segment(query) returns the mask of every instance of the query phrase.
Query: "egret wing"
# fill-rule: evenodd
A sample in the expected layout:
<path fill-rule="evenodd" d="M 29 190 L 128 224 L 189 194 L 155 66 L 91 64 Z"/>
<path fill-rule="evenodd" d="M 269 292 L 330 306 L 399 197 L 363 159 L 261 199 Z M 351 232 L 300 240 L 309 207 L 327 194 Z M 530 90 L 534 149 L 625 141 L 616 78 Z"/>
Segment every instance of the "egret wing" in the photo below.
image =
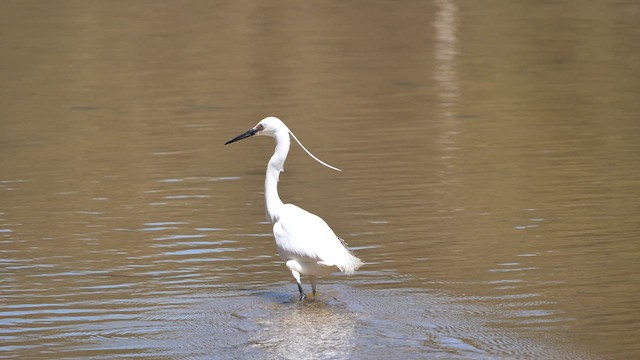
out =
<path fill-rule="evenodd" d="M 325 221 L 319 217 L 303 209 L 291 204 L 286 204 L 281 211 L 279 221 L 274 224 L 274 235 L 278 249 L 279 254 L 284 258 L 290 258 L 305 261 L 317 261 L 323 265 L 332 266 L 338 266 L 342 271 L 343 264 L 347 261 L 350 254 L 333 231 Z"/>

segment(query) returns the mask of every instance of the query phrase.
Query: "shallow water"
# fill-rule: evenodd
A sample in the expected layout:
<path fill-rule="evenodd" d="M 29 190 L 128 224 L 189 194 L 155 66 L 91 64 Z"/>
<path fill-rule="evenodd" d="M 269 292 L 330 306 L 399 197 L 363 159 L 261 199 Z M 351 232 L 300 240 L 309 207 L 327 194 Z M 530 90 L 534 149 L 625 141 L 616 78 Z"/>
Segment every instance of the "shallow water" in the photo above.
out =
<path fill-rule="evenodd" d="M 631 358 L 640 357 L 640 240 L 640 159 L 640 74 L 637 18 L 640 8 L 635 2 L 485 3 L 440 1 L 405 3 L 373 3 L 364 8 L 340 2 L 311 5 L 193 2 L 168 3 L 18 2 L 1 4 L 0 121 L 0 358 L 241 358 L 245 359 L 332 358 Z M 299 304 L 295 283 L 275 252 L 270 226 L 264 220 L 262 192 L 264 169 L 274 142 L 262 137 L 221 145 L 268 115 L 279 115 L 314 154 L 345 171 L 339 174 L 317 165 L 294 144 L 279 185 L 281 197 L 323 217 L 367 264 L 353 277 L 339 276 L 320 280 L 318 298 Z"/>

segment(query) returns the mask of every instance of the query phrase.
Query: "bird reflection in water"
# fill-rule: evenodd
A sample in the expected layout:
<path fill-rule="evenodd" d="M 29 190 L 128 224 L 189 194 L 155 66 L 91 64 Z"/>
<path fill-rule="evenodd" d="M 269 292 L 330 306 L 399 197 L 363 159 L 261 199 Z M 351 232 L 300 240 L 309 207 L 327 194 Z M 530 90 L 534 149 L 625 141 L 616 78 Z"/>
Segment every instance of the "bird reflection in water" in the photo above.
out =
<path fill-rule="evenodd" d="M 269 352 L 274 353 L 280 357 L 290 359 L 344 358 L 351 358 L 350 354 L 355 350 L 355 314 L 332 303 L 328 303 L 321 301 L 311 301 L 303 304 L 297 303 L 292 310 L 273 312 L 274 317 L 262 320 L 261 325 L 263 329 L 251 342 L 257 347 Z"/>

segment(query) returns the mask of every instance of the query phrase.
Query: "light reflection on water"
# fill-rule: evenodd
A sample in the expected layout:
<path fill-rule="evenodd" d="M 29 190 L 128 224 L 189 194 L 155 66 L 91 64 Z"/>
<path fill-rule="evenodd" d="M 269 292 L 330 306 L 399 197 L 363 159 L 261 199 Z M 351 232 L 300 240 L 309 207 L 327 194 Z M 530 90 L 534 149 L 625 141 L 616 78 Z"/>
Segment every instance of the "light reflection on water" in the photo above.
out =
<path fill-rule="evenodd" d="M 22 316 L 37 316 L 38 320 L 29 322 L 29 326 L 15 322 L 24 328 L 19 334 L 21 344 L 11 348 L 33 347 L 38 339 L 47 338 L 48 342 L 40 346 L 63 357 L 90 357 L 108 353 L 123 356 L 208 357 L 214 354 L 221 357 L 290 358 L 337 358 L 401 356 L 405 358 L 442 357 L 490 358 L 515 356 L 582 357 L 586 355 L 549 339 L 545 342 L 492 329 L 489 324 L 502 316 L 483 307 L 460 302 L 441 294 L 437 295 L 401 288 L 394 290 L 350 290 L 340 286 L 333 287 L 324 293 L 324 299 L 301 304 L 295 302 L 288 289 L 279 285 L 269 291 L 232 289 L 218 296 L 213 293 L 198 296 L 174 294 L 154 294 L 154 298 L 112 299 L 107 302 L 67 303 L 78 308 L 43 311 L 39 309 L 17 310 L 9 309 L 1 314 L 9 320 Z M 17 343 L 16 338 L 4 337 L 6 341 Z M 91 305 L 109 310 L 90 309 Z M 56 304 L 42 304 L 47 308 Z"/>
<path fill-rule="evenodd" d="M 4 260 L 5 270 L 14 275 L 3 279 L 3 299 L 7 304 L 0 313 L 4 354 L 20 354 L 22 349 L 43 359 L 53 354 L 58 358 L 117 356 L 128 357 L 141 356 L 205 358 L 210 356 L 260 358 L 373 358 L 386 357 L 423 358 L 426 353 L 431 357 L 493 358 L 497 356 L 585 357 L 586 353 L 550 339 L 541 342 L 538 332 L 567 327 L 567 317 L 554 301 L 546 300 L 542 294 L 521 291 L 530 284 L 518 278 L 517 273 L 537 270 L 520 262 L 499 263 L 488 273 L 503 273 L 513 278 L 485 282 L 499 293 L 491 296 L 449 295 L 404 287 L 424 278 L 416 273 L 393 271 L 394 262 L 373 260 L 355 278 L 340 277 L 321 282 L 319 299 L 299 304 L 291 282 L 281 281 L 289 277 L 273 254 L 270 234 L 232 234 L 224 228 L 202 227 L 189 221 L 149 221 L 131 229 L 114 229 L 110 234 L 145 242 L 144 255 L 135 254 L 135 250 L 96 252 L 98 258 L 117 256 L 103 266 L 85 258 L 90 252 L 72 252 L 65 256 L 43 257 L 20 261 Z M 510 327 L 524 327 L 526 331 L 507 332 L 494 328 L 495 323 Z M 252 255 L 256 242 L 245 243 L 252 238 L 268 244 Z M 363 253 L 384 249 L 384 245 L 360 247 Z M 431 282 L 426 288 L 450 286 Z M 51 251 L 43 247 L 35 252 Z"/>

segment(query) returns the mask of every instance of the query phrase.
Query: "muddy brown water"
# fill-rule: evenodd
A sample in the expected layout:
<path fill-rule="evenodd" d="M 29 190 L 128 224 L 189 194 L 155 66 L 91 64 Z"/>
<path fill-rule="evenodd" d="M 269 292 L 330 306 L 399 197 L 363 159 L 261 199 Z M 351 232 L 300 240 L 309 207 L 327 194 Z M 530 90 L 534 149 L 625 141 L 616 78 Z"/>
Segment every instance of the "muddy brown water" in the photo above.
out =
<path fill-rule="evenodd" d="M 189 2 L 16 1 L 0 3 L 0 165 L 0 359 L 202 358 L 283 359 L 494 358 L 640 358 L 640 156 L 640 50 L 637 1 L 487 2 L 435 0 L 397 3 Z M 265 165 L 274 147 L 271 138 L 253 138 L 224 147 L 223 143 L 270 114 L 281 117 L 313 153 L 345 171 L 339 174 L 317 165 L 294 144 L 279 185 L 282 198 L 322 216 L 367 264 L 354 277 L 337 276 L 320 281 L 318 298 L 300 305 L 292 277 L 276 255 L 270 227 L 264 220 L 262 190 Z"/>

